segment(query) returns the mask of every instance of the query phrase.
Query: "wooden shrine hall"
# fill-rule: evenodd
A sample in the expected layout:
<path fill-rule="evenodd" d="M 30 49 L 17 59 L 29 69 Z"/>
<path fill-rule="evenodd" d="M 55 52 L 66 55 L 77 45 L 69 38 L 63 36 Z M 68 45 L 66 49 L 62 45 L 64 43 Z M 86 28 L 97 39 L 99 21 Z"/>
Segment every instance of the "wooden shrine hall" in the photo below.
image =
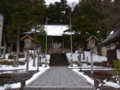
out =
<path fill-rule="evenodd" d="M 52 42 L 50 43 L 51 49 L 48 51 L 51 53 L 65 53 L 71 51 L 67 48 L 65 48 L 64 44 L 64 40 L 62 36 L 51 36 L 52 38 Z"/>

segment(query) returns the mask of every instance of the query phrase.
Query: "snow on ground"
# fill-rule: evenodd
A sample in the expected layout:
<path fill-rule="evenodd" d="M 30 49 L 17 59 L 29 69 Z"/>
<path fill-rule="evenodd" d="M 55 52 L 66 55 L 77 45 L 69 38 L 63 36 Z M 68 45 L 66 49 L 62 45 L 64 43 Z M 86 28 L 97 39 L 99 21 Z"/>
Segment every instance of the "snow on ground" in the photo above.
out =
<path fill-rule="evenodd" d="M 83 72 L 79 72 L 79 68 L 78 66 L 74 64 L 72 68 L 73 68 L 73 72 L 74 71 L 80 75 L 80 76 L 84 77 L 85 80 L 89 82 L 93 85 L 94 85 L 94 80 L 91 78 L 85 75 L 84 74 Z M 25 82 L 28 84 L 29 84 L 29 83 L 37 78 L 37 76 L 38 76 L 40 75 L 51 67 L 47 66 L 49 67 L 45 67 L 44 65 L 40 67 L 39 68 L 40 72 L 35 73 L 30 79 Z M 18 67 L 14 67 L 11 65 L 12 66 L 8 65 L 0 65 L 0 70 L 4 70 L 17 69 L 23 69 L 24 72 L 26 69 L 26 63 L 25 65 L 21 65 Z M 8 84 L 3 85 L 5 86 L 0 86 L 0 90 L 5 90 L 5 88 L 9 87 L 13 88 L 17 88 L 21 87 L 21 85 L 19 81 L 18 83 Z M 107 61 L 107 58 L 103 56 L 98 56 L 100 55 L 93 54 L 93 60 L 94 62 L 98 62 Z M 106 86 L 110 86 L 112 85 L 114 87 L 120 87 L 120 85 L 119 85 L 116 83 L 104 81 Z M 33 64 L 33 62 L 32 58 L 29 58 L 30 62 L 29 63 L 29 70 L 37 70 L 37 67 L 33 67 L 32 62 Z M 85 51 L 85 60 L 83 60 L 81 61 L 87 62 L 87 58 L 88 58 L 88 62 L 90 62 L 90 53 L 91 52 Z M 72 54 L 72 57 L 73 61 L 78 61 L 78 55 L 77 50 L 76 52 Z M 82 64 L 82 68 L 85 68 L 81 70 L 88 70 L 89 68 L 89 71 L 91 66 L 89 64 L 89 66 L 85 64 Z M 66 55 L 70 63 L 71 57 L 71 53 L 66 53 Z M 93 66 L 97 68 L 94 69 L 101 69 L 102 67 L 102 70 L 106 69 L 105 67 L 97 66 Z M 50 56 L 50 55 L 45 56 L 47 57 L 47 61 L 49 64 Z M 25 60 L 25 58 L 21 58 L 18 60 Z M 44 62 L 45 62 L 45 61 L 44 57 L 41 61 Z M 107 70 L 111 70 L 111 68 L 107 68 Z M 8 57 L 8 55 L 5 56 Z M 37 62 L 36 60 L 36 64 L 37 64 Z M 82 57 L 83 59 L 83 54 Z M 35 59 L 38 60 L 37 58 Z"/>
<path fill-rule="evenodd" d="M 79 69 L 72 69 L 73 71 L 77 73 L 82 77 L 86 80 L 84 81 L 86 81 L 92 84 L 93 86 L 94 84 L 94 79 L 89 77 L 86 75 L 85 76 L 83 72 L 79 72 Z M 110 81 L 105 80 L 103 81 L 105 84 L 100 83 L 99 86 L 103 85 L 104 86 L 110 86 L 116 88 L 120 88 L 119 82 L 115 83 Z M 101 89 L 96 89 L 99 90 Z"/>
<path fill-rule="evenodd" d="M 87 81 L 93 85 L 94 85 L 94 80 L 86 75 L 85 76 L 83 72 L 79 72 L 80 67 L 77 66 L 79 65 L 73 64 L 73 67 L 69 67 L 71 66 L 67 67 L 70 68 L 75 72 L 79 74 L 81 76 Z M 107 61 L 107 57 L 103 56 L 100 56 L 96 54 L 93 54 L 93 62 L 100 62 Z M 105 83 L 104 86 L 111 86 L 117 88 L 119 88 L 120 87 L 119 82 L 116 83 L 104 80 L 104 84 Z M 81 54 L 81 61 L 85 62 L 89 62 L 90 63 L 91 62 L 90 57 L 90 52 L 88 51 L 83 52 L 85 53 L 85 60 L 83 60 L 83 54 Z M 112 69 L 108 67 L 98 66 L 93 66 L 93 70 L 112 70 Z M 79 55 L 77 49 L 76 52 L 72 54 L 72 60 L 74 61 L 78 61 L 78 57 Z M 89 65 L 82 63 L 82 70 L 91 70 L 91 65 Z M 71 53 L 67 53 L 66 55 L 69 61 L 70 63 L 71 61 Z M 101 82 L 100 85 L 100 86 L 103 85 Z M 88 57 L 88 61 L 87 59 Z M 97 90 L 99 90 L 98 88 Z"/>
<path fill-rule="evenodd" d="M 7 72 L 0 72 L 1 73 L 12 73 L 16 70 L 22 69 L 18 72 L 25 72 L 26 70 L 26 64 L 24 65 L 19 65 L 19 67 L 14 67 L 11 65 L 0 65 L 0 70 L 3 70 Z M 31 78 L 25 82 L 27 83 L 25 84 L 28 84 L 32 81 L 37 78 L 37 76 L 41 75 L 43 73 L 50 68 L 49 66 L 45 67 L 44 63 L 40 68 L 39 66 L 39 72 L 35 73 L 32 77 L 33 78 Z M 18 83 L 8 84 L 3 85 L 5 86 L 0 86 L 0 90 L 4 90 L 9 87 L 14 88 L 20 88 L 21 87 L 21 83 L 19 81 Z M 36 65 L 34 68 L 33 65 L 33 59 L 31 58 L 29 58 L 29 70 L 37 70 L 37 63 L 38 58 L 36 58 Z M 47 63 L 49 63 L 50 57 L 50 55 L 46 55 L 47 61 Z M 25 58 L 21 58 L 18 60 L 22 61 L 23 60 L 24 62 Z M 43 59 L 40 61 L 45 62 L 45 58 L 41 58 Z M 8 54 L 6 54 L 6 58 L 8 58 Z M 9 60 L 10 62 L 10 59 L 6 59 L 4 60 Z M 29 52 L 34 53 L 32 51 Z"/>
<path fill-rule="evenodd" d="M 100 56 L 96 54 L 93 54 L 93 62 L 100 62 L 107 61 L 107 57 L 103 56 Z M 83 54 L 81 54 L 81 61 L 83 62 L 87 62 L 91 63 L 91 59 L 89 58 L 91 58 L 90 53 L 89 51 L 84 51 L 85 57 L 84 61 L 83 58 Z M 76 49 L 75 53 L 72 54 L 72 58 L 73 62 L 75 61 L 79 62 L 78 57 L 79 55 L 77 50 Z M 84 63 L 82 63 L 82 68 L 85 68 L 90 69 L 91 65 L 88 65 Z M 71 61 L 71 53 L 67 53 L 66 55 L 69 61 L 70 63 Z M 92 66 L 96 69 L 102 69 L 100 68 L 104 69 L 103 68 L 105 69 L 105 67 L 99 66 Z M 73 67 L 68 67 L 71 68 L 78 68 L 78 65 L 77 65 L 73 63 Z M 108 68 L 107 67 L 107 69 L 108 69 Z M 111 70 L 111 69 L 110 68 L 110 70 Z"/>
<path fill-rule="evenodd" d="M 28 84 L 34 80 L 40 75 L 50 68 L 51 67 L 39 67 L 40 72 L 36 73 L 31 77 L 33 78 L 31 78 L 25 82 L 27 83 L 25 84 Z M 20 88 L 21 87 L 21 83 L 19 81 L 18 83 L 8 84 L 3 85 L 5 86 L 0 86 L 0 90 L 4 90 L 10 87 L 13 89 L 16 88 Z M 33 69 L 35 69 L 34 67 Z M 31 67 L 31 69 L 32 69 L 32 68 Z"/>
<path fill-rule="evenodd" d="M 98 62 L 107 61 L 107 57 L 103 56 L 100 56 L 96 54 L 93 54 L 93 62 Z M 91 62 L 90 57 L 90 52 L 88 51 L 83 52 L 85 53 L 85 60 L 83 60 L 83 54 L 81 54 L 81 61 L 87 62 L 87 57 L 88 59 L 89 64 Z M 72 54 L 72 57 L 73 61 L 78 61 L 78 57 L 79 55 L 77 49 L 76 52 Z M 66 54 L 69 61 L 71 61 L 71 56 L 70 58 L 71 53 L 68 53 Z"/>
<path fill-rule="evenodd" d="M 117 83 L 111 82 L 107 82 L 109 81 L 104 80 L 105 83 L 104 86 L 109 86 L 117 88 L 120 88 L 120 85 Z"/>

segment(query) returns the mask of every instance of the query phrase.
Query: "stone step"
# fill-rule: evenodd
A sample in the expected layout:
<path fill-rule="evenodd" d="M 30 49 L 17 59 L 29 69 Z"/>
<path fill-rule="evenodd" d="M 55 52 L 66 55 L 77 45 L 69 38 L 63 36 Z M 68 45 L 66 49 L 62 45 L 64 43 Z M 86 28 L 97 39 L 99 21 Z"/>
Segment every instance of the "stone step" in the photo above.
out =
<path fill-rule="evenodd" d="M 55 49 L 50 49 L 49 52 L 52 53 L 70 53 L 72 51 L 68 48 L 63 48 L 65 49 L 59 48 L 53 48 Z"/>
<path fill-rule="evenodd" d="M 52 53 L 51 55 L 50 62 L 50 66 L 68 66 L 69 64 L 69 62 L 68 61 L 65 53 Z"/>

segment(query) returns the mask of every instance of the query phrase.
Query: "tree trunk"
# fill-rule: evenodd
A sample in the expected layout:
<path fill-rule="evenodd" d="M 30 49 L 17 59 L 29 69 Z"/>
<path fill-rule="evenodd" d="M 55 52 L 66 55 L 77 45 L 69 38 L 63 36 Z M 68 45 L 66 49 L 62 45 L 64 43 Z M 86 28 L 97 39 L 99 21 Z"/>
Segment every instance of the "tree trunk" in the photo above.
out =
<path fill-rule="evenodd" d="M 3 36 L 4 46 L 3 57 L 4 58 L 5 58 L 6 52 L 6 41 L 4 35 Z"/>
<path fill-rule="evenodd" d="M 17 44 L 16 49 L 16 64 L 18 68 L 18 63 L 19 55 L 18 57 L 19 53 L 19 41 L 17 39 L 17 43 L 16 46 Z"/>
<path fill-rule="evenodd" d="M 13 43 L 11 43 L 10 53 L 13 53 Z"/>
<path fill-rule="evenodd" d="M 35 43 L 34 45 L 34 49 L 33 60 L 33 67 L 35 67 Z"/>
<path fill-rule="evenodd" d="M 4 42 L 4 49 L 3 54 L 3 58 L 5 58 L 6 54 L 6 42 Z"/>
<path fill-rule="evenodd" d="M 35 67 L 35 46 L 36 46 L 34 42 L 34 50 L 33 61 L 33 67 Z M 36 42 L 36 25 L 35 27 L 35 32 L 34 37 Z"/>
<path fill-rule="evenodd" d="M 16 63 L 18 68 L 18 62 L 19 56 L 18 56 L 20 52 L 20 40 L 19 42 L 20 38 L 20 28 L 19 30 L 20 26 L 19 24 L 18 30 L 18 34 L 16 46 Z"/>

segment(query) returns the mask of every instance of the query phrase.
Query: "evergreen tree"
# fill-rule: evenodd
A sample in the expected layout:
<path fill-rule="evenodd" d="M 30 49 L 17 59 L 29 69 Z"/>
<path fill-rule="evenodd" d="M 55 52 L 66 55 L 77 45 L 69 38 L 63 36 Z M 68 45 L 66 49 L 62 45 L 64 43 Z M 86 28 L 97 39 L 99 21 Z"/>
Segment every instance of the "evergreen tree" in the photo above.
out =
<path fill-rule="evenodd" d="M 13 14 L 12 12 L 10 18 L 11 16 L 11 21 L 9 25 L 8 24 L 7 29 L 9 29 L 7 32 L 8 35 L 12 37 L 10 38 L 12 38 L 14 42 L 12 43 L 16 43 L 16 50 L 17 54 L 16 52 L 17 60 L 17 67 L 18 65 L 18 55 L 20 51 L 19 48 L 20 50 L 20 45 L 19 47 L 20 43 L 20 36 L 23 31 L 27 30 L 26 25 L 28 19 L 27 18 L 27 12 L 26 14 L 27 10 L 27 5 L 25 4 L 28 4 L 22 1 L 23 0 L 19 1 L 21 0 L 17 0 L 13 2 L 12 1 L 11 5 L 13 9 Z"/>
<path fill-rule="evenodd" d="M 69 22 L 70 15 L 71 13 L 71 9 L 69 5 L 68 5 L 66 0 L 62 0 L 59 2 L 55 2 L 54 4 L 50 4 L 47 9 L 48 18 L 50 19 L 48 23 L 53 24 L 68 24 Z"/>
<path fill-rule="evenodd" d="M 112 2 L 106 3 L 104 0 L 103 5 L 103 9 L 105 17 L 104 19 L 98 22 L 98 24 L 100 28 L 99 27 L 100 31 L 100 35 L 104 37 L 103 40 L 104 38 L 105 40 L 106 36 L 107 38 L 110 33 L 112 31 L 120 28 L 120 11 L 119 13 L 120 9 L 120 6 L 119 8 L 120 2 L 120 1 L 117 1 L 117 4 L 116 2 Z"/>
<path fill-rule="evenodd" d="M 42 48 L 41 51 L 42 49 L 41 53 L 44 54 L 45 52 L 45 50 L 46 46 L 45 48 L 46 40 L 46 33 L 44 29 L 44 26 L 40 26 L 36 29 L 40 31 L 36 34 L 36 41 L 39 46 L 40 44 Z M 47 37 L 47 42 L 50 43 L 52 40 L 50 35 L 48 39 Z M 50 45 L 48 44 L 47 45 L 48 51 L 50 49 Z"/>
<path fill-rule="evenodd" d="M 75 33 L 80 34 L 82 35 L 83 39 L 84 39 L 92 35 L 96 35 L 95 36 L 99 33 L 96 33 L 99 31 L 99 27 L 98 22 L 104 19 L 105 18 L 102 7 L 101 7 L 102 5 L 100 4 L 102 4 L 100 0 L 89 0 L 85 1 L 80 1 L 75 7 L 73 12 L 72 13 L 73 20 L 72 24 L 73 24 L 72 28 Z"/>

